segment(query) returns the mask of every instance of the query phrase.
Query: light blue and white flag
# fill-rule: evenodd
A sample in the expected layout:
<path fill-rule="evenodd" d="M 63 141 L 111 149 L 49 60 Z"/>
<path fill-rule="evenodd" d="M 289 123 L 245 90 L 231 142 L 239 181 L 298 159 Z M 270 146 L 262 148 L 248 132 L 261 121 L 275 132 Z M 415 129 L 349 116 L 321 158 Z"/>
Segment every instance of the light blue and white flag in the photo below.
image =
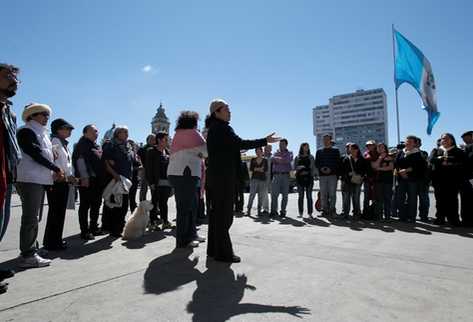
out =
<path fill-rule="evenodd" d="M 396 91 L 402 83 L 406 82 L 412 85 L 417 91 L 421 97 L 423 104 L 423 109 L 427 111 L 428 115 L 428 121 L 427 132 L 430 136 L 433 127 L 440 115 L 437 108 L 436 91 L 435 79 L 433 74 L 431 64 L 421 51 L 400 33 L 394 30 L 396 43 L 395 76 Z"/>

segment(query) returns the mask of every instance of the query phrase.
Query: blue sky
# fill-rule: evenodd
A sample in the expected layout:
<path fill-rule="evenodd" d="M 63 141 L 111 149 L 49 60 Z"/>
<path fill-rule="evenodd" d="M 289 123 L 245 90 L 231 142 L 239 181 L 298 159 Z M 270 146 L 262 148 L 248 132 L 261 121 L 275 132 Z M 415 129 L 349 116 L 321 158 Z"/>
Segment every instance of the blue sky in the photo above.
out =
<path fill-rule="evenodd" d="M 96 123 L 103 134 L 113 123 L 129 125 L 131 138 L 142 142 L 150 130 L 150 120 L 161 100 L 172 123 L 182 109 L 197 110 L 204 118 L 211 98 L 222 97 L 230 103 L 233 114 L 232 125 L 240 136 L 247 138 L 259 138 L 274 131 L 289 139 L 290 148 L 296 151 L 301 142 L 307 141 L 314 145 L 312 110 L 314 106 L 327 103 L 329 97 L 359 89 L 384 88 L 388 96 L 390 144 L 396 144 L 391 23 L 421 49 L 431 62 L 437 83 L 439 108 L 441 117 L 430 138 L 425 133 L 427 113 L 421 110 L 421 102 L 415 91 L 406 84 L 399 89 L 401 135 L 416 134 L 423 138 L 425 147 L 429 149 L 440 134 L 448 130 L 458 136 L 466 130 L 472 129 L 473 58 L 473 44 L 471 40 L 473 5 L 471 1 L 301 1 L 297 0 L 249 1 L 124 1 L 120 0 L 84 1 L 36 1 L 18 0 L 2 3 L 2 44 L 0 48 L 0 61 L 16 64 L 22 69 L 20 90 L 14 100 L 16 112 L 20 114 L 23 106 L 32 101 L 50 104 L 54 111 L 53 118 L 61 116 L 77 126 L 72 142 L 79 137 L 81 129 L 86 123 Z"/>

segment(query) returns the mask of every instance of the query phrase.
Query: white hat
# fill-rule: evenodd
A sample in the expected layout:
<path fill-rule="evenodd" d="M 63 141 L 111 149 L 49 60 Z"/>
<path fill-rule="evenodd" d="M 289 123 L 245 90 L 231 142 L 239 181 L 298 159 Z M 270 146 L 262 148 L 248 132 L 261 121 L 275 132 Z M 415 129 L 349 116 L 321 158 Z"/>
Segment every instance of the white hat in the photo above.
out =
<path fill-rule="evenodd" d="M 27 119 L 31 116 L 38 113 L 46 112 L 50 114 L 50 116 L 52 112 L 51 107 L 45 104 L 35 103 L 31 103 L 27 105 L 26 105 L 22 114 L 22 118 L 24 122 L 27 122 Z"/>
<path fill-rule="evenodd" d="M 222 99 L 215 99 L 211 102 L 210 106 L 209 111 L 210 109 L 210 114 L 212 114 L 218 110 L 219 109 L 225 106 L 228 106 L 227 102 L 226 102 Z"/>

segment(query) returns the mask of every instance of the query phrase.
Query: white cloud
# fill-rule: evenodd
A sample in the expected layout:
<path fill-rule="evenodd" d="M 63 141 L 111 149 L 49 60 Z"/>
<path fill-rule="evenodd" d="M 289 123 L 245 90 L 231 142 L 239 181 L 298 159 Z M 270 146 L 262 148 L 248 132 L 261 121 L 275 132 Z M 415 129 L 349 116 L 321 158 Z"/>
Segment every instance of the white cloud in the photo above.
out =
<path fill-rule="evenodd" d="M 150 73 L 150 72 L 154 71 L 154 70 L 153 66 L 149 65 L 145 65 L 142 69 L 142 71 L 146 73 Z"/>

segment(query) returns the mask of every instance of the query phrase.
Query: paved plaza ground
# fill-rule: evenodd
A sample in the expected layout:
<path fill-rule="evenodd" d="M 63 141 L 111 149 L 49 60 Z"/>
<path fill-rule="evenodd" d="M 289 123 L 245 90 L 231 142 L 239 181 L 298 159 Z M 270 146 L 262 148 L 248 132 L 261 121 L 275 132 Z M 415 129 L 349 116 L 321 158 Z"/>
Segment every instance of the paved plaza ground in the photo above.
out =
<path fill-rule="evenodd" d="M 454 229 L 419 223 L 414 226 L 395 222 L 389 224 L 317 218 L 297 217 L 297 195 L 291 193 L 287 219 L 272 220 L 268 218 L 236 217 L 231 232 L 236 253 L 242 257 L 242 263 L 230 265 L 207 260 L 205 254 L 205 243 L 196 249 L 174 251 L 175 240 L 171 232 L 148 233 L 144 238 L 129 242 L 104 236 L 86 243 L 80 241 L 77 214 L 68 210 L 64 236 L 72 248 L 64 252 L 49 252 L 48 257 L 54 259 L 50 267 L 20 271 L 11 279 L 9 291 L 0 296 L 0 321 L 258 321 L 473 321 L 473 231 L 462 228 Z M 19 230 L 21 210 L 17 196 L 14 197 L 12 219 L 5 239 L 0 245 L 0 267 L 14 267 L 18 251 Z M 175 218 L 174 200 L 170 200 L 170 217 Z M 202 225 L 199 233 L 205 237 L 208 226 Z M 44 220 L 41 226 L 39 241 L 43 240 Z"/>

